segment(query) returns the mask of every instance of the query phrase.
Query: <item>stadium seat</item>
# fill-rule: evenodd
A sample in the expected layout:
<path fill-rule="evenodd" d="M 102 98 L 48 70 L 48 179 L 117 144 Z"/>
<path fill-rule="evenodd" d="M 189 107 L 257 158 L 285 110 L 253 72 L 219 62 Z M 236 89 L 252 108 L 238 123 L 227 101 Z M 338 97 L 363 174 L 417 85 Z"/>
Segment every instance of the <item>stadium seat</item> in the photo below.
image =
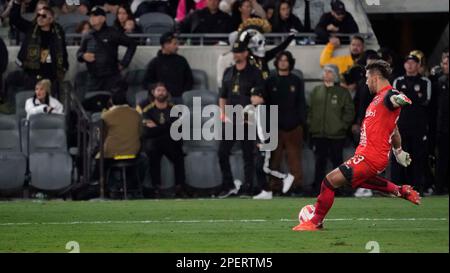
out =
<path fill-rule="evenodd" d="M 140 69 L 138 70 L 130 70 L 126 75 L 126 81 L 128 84 L 127 99 L 130 105 L 134 107 L 139 102 L 136 100 L 136 96 L 138 92 L 142 91 L 142 83 L 145 76 L 146 70 L 144 69 Z"/>
<path fill-rule="evenodd" d="M 25 155 L 21 151 L 20 136 L 17 119 L 14 115 L 0 115 L 0 174 L 0 190 L 9 190 L 21 188 L 25 180 L 26 166 L 27 164 Z"/>
<path fill-rule="evenodd" d="M 218 157 L 217 152 L 211 151 L 192 151 L 185 156 L 185 164 L 186 180 L 186 184 L 194 188 L 201 189 L 209 189 L 217 187 L 222 184 Z M 199 162 L 201 162 L 201 168 L 199 168 Z"/>
<path fill-rule="evenodd" d="M 65 33 L 68 34 L 72 33 L 76 33 L 76 29 L 81 22 L 86 20 L 87 22 L 89 19 L 89 17 L 84 15 L 73 13 L 67 13 L 69 14 L 65 14 L 58 16 L 56 21 L 61 25 L 64 30 Z"/>
<path fill-rule="evenodd" d="M 192 73 L 194 81 L 192 90 L 207 90 L 209 89 L 208 78 L 207 74 L 204 70 L 196 69 L 192 69 Z"/>
<path fill-rule="evenodd" d="M 20 120 L 26 117 L 25 105 L 27 100 L 30 98 L 34 96 L 35 92 L 30 90 L 26 90 L 28 91 L 24 91 L 18 92 L 15 96 L 15 103 L 16 111 L 15 111 L 17 119 Z"/>
<path fill-rule="evenodd" d="M 141 26 L 143 33 L 151 33 L 162 34 L 166 32 L 173 31 L 175 24 L 173 18 L 166 14 L 157 12 L 150 13 L 146 13 L 139 17 L 139 25 Z M 153 41 L 155 42 L 151 44 L 159 45 L 159 38 L 158 41 Z"/>
<path fill-rule="evenodd" d="M 71 185 L 72 159 L 68 152 L 67 145 L 65 119 L 65 115 L 32 115 L 29 120 L 29 161 L 31 176 L 31 181 L 30 185 L 38 189 L 50 191 L 62 190 Z"/>
<path fill-rule="evenodd" d="M 200 97 L 202 106 L 203 107 L 207 105 L 217 105 L 218 103 L 218 94 L 214 92 L 207 90 L 192 90 L 190 91 L 184 92 L 182 96 L 183 104 L 189 107 L 190 108 L 192 108 L 193 104 L 193 98 L 196 97 Z"/>

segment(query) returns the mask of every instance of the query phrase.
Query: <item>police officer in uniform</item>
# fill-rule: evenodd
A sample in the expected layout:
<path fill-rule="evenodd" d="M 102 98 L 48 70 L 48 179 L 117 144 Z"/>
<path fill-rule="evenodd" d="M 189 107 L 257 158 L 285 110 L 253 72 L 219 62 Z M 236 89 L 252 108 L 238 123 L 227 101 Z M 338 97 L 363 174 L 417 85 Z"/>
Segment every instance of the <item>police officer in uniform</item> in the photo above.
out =
<path fill-rule="evenodd" d="M 410 183 L 417 188 L 420 193 L 423 194 L 425 183 L 424 172 L 427 160 L 427 151 L 428 127 L 429 127 L 427 107 L 431 98 L 431 83 L 429 79 L 419 74 L 420 65 L 420 61 L 418 57 L 410 54 L 406 59 L 404 65 L 406 75 L 396 78 L 392 87 L 408 96 L 412 101 L 412 105 L 403 108 L 398 121 L 398 126 L 402 139 L 402 148 L 410 152 L 412 159 L 412 163 L 409 167 L 405 168 L 400 165 L 395 160 L 392 160 L 391 169 L 392 180 L 398 183 Z"/>

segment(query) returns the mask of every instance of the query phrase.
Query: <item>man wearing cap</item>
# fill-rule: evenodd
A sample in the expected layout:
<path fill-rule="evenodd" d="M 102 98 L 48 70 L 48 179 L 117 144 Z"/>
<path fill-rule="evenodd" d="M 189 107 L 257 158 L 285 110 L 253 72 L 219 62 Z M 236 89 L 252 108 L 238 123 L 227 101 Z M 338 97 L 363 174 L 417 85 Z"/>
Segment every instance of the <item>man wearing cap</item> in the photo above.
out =
<path fill-rule="evenodd" d="M 225 105 L 235 106 L 239 105 L 244 108 L 252 103 L 256 105 L 260 104 L 265 100 L 261 97 L 264 90 L 264 82 L 260 70 L 254 66 L 250 65 L 248 61 L 249 52 L 248 51 L 248 44 L 250 36 L 248 35 L 244 40 L 237 39 L 234 44 L 232 49 L 234 57 L 235 65 L 226 69 L 224 73 L 222 86 L 219 101 L 221 120 L 225 123 L 231 122 L 233 127 L 233 140 L 221 140 L 218 153 L 223 182 L 222 191 L 219 195 L 219 198 L 225 198 L 231 195 L 243 194 L 244 195 L 250 195 L 250 188 L 253 182 L 255 168 L 254 163 L 254 156 L 255 142 L 248 139 L 248 124 L 244 123 L 244 140 L 239 140 L 243 154 L 245 182 L 242 186 L 237 181 L 233 181 L 233 175 L 231 171 L 230 158 L 231 151 L 236 141 L 236 136 L 237 120 L 235 116 L 231 117 L 226 116 Z M 224 126 L 225 130 L 223 130 L 225 136 L 226 127 Z"/>
<path fill-rule="evenodd" d="M 325 169 L 327 164 L 327 160 L 330 159 L 334 168 L 338 167 L 343 159 L 343 150 L 347 133 L 354 119 L 355 112 L 353 102 L 350 93 L 345 89 L 339 85 L 339 75 L 338 68 L 334 65 L 326 65 L 323 70 L 323 84 L 315 87 L 310 96 L 310 106 L 308 110 L 307 122 L 314 147 L 314 151 L 316 156 L 314 184 L 312 189 L 314 194 L 318 193 L 320 188 L 321 180 L 325 174 Z"/>
<path fill-rule="evenodd" d="M 350 13 L 346 11 L 344 3 L 339 0 L 333 0 L 331 3 L 331 12 L 325 13 L 321 16 L 320 20 L 315 29 L 315 33 L 317 34 L 317 43 L 327 43 L 331 34 L 340 33 L 348 34 L 355 33 L 359 33 L 359 28 L 355 21 L 353 17 Z"/>
<path fill-rule="evenodd" d="M 404 65 L 406 74 L 394 80 L 393 87 L 403 93 L 411 99 L 412 105 L 403 108 L 398 121 L 398 126 L 402 139 L 402 145 L 404 149 L 409 151 L 413 159 L 412 163 L 409 167 L 405 168 L 400 165 L 394 160 L 391 165 L 392 169 L 392 180 L 401 183 L 412 183 L 422 195 L 425 181 L 424 177 L 424 173 L 428 149 L 427 144 L 429 125 L 427 108 L 431 98 L 431 84 L 430 80 L 419 73 L 420 67 L 420 59 L 414 55 L 407 55 Z"/>
<path fill-rule="evenodd" d="M 39 9 L 36 14 L 36 19 L 31 22 L 24 19 L 21 15 L 21 4 L 24 0 L 14 0 L 10 15 L 10 23 L 26 35 L 25 39 L 22 44 L 16 61 L 23 69 L 25 73 L 25 78 L 23 81 L 25 88 L 34 89 L 35 84 L 42 79 L 48 79 L 52 81 L 52 95 L 59 98 L 59 85 L 64 79 L 65 74 L 69 66 L 64 31 L 60 25 L 55 22 L 55 15 L 52 9 L 46 6 Z"/>
<path fill-rule="evenodd" d="M 143 82 L 143 88 L 148 91 L 149 87 L 157 82 L 161 82 L 165 84 L 172 97 L 172 101 L 176 104 L 182 103 L 181 97 L 184 92 L 192 89 L 193 83 L 193 77 L 190 65 L 184 57 L 177 54 L 178 48 L 178 40 L 173 32 L 167 32 L 161 36 L 160 41 L 161 48 L 158 52 L 156 57 L 149 62 Z"/>
<path fill-rule="evenodd" d="M 89 19 L 92 29 L 86 36 L 84 36 L 77 54 L 78 62 L 86 62 L 89 75 L 87 85 L 87 89 L 92 91 L 97 90 L 109 90 L 123 81 L 120 72 L 129 65 L 136 50 L 137 45 L 135 41 L 128 37 L 124 34 L 112 27 L 106 26 L 106 12 L 99 6 L 94 6 L 89 13 Z M 121 61 L 118 60 L 118 49 L 119 45 L 127 47 L 126 53 Z"/>

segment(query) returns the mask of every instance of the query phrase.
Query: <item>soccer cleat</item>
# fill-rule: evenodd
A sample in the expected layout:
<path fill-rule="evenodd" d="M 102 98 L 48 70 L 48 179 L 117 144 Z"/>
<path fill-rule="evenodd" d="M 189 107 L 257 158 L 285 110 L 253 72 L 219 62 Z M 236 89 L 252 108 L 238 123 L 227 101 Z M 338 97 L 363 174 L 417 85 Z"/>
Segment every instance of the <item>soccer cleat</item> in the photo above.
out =
<path fill-rule="evenodd" d="M 289 175 L 285 178 L 284 178 L 282 182 L 283 182 L 282 193 L 284 194 L 288 192 L 291 187 L 294 180 L 294 176 L 291 174 L 287 174 Z"/>
<path fill-rule="evenodd" d="M 318 231 L 322 229 L 323 227 L 323 225 L 317 225 L 315 224 L 311 221 L 307 221 L 302 223 L 292 228 L 293 231 Z"/>
<path fill-rule="evenodd" d="M 419 193 L 413 189 L 413 187 L 409 185 L 403 185 L 402 187 L 401 185 L 400 191 L 401 197 L 417 205 L 420 205 L 421 201 L 421 198 Z"/>
<path fill-rule="evenodd" d="M 265 190 L 261 191 L 262 192 L 255 196 L 253 196 L 254 201 L 255 200 L 269 200 L 273 198 L 273 195 L 271 191 L 263 191 Z"/>

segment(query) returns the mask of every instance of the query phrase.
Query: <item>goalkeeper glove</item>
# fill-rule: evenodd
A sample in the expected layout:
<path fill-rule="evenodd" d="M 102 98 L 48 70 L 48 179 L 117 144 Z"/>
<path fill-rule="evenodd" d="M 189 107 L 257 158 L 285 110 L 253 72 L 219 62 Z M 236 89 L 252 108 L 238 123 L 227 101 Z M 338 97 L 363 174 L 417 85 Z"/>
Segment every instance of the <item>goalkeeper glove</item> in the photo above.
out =
<path fill-rule="evenodd" d="M 398 105 L 400 106 L 411 105 L 412 103 L 412 101 L 404 94 L 401 93 L 397 95 L 394 95 L 391 97 L 393 102 Z"/>
<path fill-rule="evenodd" d="M 408 167 L 411 163 L 412 160 L 410 154 L 402 150 L 402 148 L 401 147 L 397 149 L 393 149 L 394 155 L 396 159 L 397 162 L 401 165 L 405 167 Z"/>

